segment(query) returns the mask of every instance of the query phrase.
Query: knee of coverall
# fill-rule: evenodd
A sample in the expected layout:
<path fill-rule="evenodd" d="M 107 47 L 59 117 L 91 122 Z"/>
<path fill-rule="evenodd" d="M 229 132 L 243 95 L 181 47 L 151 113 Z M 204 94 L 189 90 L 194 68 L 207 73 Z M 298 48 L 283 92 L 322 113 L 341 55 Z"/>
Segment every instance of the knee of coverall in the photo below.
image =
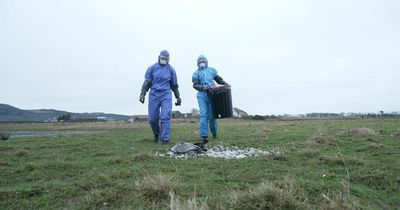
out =
<path fill-rule="evenodd" d="M 209 104 L 207 98 L 201 96 L 199 97 L 198 98 L 200 116 L 201 118 L 205 118 L 208 119 L 209 115 L 210 114 L 208 110 Z"/>
<path fill-rule="evenodd" d="M 172 113 L 171 114 L 172 105 L 172 100 L 168 100 L 170 101 L 166 103 L 170 103 L 171 105 L 167 106 L 169 105 L 162 105 L 162 106 L 161 110 L 162 108 L 161 115 L 161 120 L 162 122 L 169 121 L 170 121 Z"/>
<path fill-rule="evenodd" d="M 207 109 L 208 111 L 207 110 L 208 116 L 208 120 L 215 120 L 212 109 L 212 107 L 211 103 L 208 103 Z"/>
<path fill-rule="evenodd" d="M 158 95 L 156 91 L 150 91 L 149 95 L 148 114 L 148 120 L 150 124 L 158 124 L 159 117 L 160 113 L 160 106 L 159 93 Z"/>
<path fill-rule="evenodd" d="M 170 90 L 166 90 L 162 95 L 160 99 L 161 101 L 161 121 L 169 121 L 171 117 L 172 105 L 172 95 Z"/>

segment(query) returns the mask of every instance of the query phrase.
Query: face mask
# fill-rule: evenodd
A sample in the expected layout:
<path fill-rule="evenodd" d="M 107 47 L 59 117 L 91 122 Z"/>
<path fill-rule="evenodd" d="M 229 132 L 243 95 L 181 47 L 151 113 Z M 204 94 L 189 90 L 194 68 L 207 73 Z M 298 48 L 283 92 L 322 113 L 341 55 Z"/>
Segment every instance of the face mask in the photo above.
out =
<path fill-rule="evenodd" d="M 205 62 L 201 62 L 199 65 L 200 68 L 205 68 L 206 65 Z"/>
<path fill-rule="evenodd" d="M 163 65 L 167 64 L 169 60 L 169 57 L 168 57 L 161 55 L 160 58 L 160 63 Z"/>

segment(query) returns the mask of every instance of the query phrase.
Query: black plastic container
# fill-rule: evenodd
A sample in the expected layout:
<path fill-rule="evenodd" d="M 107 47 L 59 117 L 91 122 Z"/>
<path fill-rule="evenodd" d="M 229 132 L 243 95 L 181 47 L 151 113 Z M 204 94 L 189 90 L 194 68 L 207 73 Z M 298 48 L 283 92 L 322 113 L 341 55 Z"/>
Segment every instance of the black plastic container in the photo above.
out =
<path fill-rule="evenodd" d="M 231 90 L 230 86 L 219 86 L 210 90 L 209 95 L 210 100 L 213 114 L 214 118 L 217 119 L 232 117 L 233 116 L 232 99 L 231 94 Z"/>

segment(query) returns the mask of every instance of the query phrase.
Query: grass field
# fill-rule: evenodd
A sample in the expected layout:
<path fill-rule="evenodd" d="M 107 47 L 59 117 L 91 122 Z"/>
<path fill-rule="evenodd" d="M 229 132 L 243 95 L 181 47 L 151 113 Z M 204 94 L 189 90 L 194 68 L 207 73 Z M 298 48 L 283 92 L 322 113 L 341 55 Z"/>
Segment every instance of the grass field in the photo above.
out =
<path fill-rule="evenodd" d="M 198 138 L 198 123 L 173 123 L 171 130 L 171 145 L 154 144 L 148 123 L 97 123 L 55 124 L 0 124 L 0 131 L 103 131 L 84 135 L 44 137 L 12 138 L 0 141 L 0 209 L 400 209 L 400 120 L 359 120 L 264 121 L 219 121 L 219 138 L 211 141 L 210 145 L 223 143 L 241 147 L 251 147 L 278 150 L 278 154 L 240 159 L 224 159 L 200 158 L 178 159 L 153 156 L 157 152 L 167 152 L 172 145 L 180 141 L 196 142 Z"/>

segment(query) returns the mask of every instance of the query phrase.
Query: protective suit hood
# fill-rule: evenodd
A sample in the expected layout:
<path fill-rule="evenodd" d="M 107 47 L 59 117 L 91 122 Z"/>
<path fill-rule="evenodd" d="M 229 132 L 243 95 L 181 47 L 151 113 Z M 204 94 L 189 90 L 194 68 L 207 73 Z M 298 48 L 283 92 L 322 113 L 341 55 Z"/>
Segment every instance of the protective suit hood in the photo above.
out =
<path fill-rule="evenodd" d="M 170 57 L 170 55 L 168 51 L 167 50 L 162 50 L 160 53 L 159 57 L 158 55 L 158 64 L 163 65 L 167 65 L 169 63 L 169 59 L 168 62 L 165 64 L 161 64 L 160 59 L 161 56 L 168 57 Z"/>
<path fill-rule="evenodd" d="M 200 70 L 199 62 L 201 61 L 205 61 L 206 66 L 204 67 L 207 68 L 208 68 L 208 62 L 207 58 L 203 55 L 200 55 L 197 60 L 197 65 Z"/>

